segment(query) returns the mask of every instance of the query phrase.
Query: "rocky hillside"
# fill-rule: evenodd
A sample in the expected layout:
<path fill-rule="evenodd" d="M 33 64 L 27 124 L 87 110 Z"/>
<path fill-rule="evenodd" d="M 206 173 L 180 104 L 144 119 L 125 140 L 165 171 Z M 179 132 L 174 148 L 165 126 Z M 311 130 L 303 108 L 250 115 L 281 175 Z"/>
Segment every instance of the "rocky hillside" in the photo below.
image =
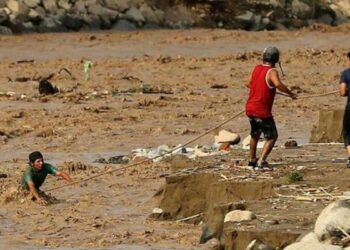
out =
<path fill-rule="evenodd" d="M 105 29 L 114 30 L 127 30 L 157 28 L 181 28 L 198 27 L 254 30 L 293 29 L 311 25 L 315 23 L 322 23 L 330 25 L 338 25 L 348 21 L 350 16 L 350 2 L 346 0 L 326 0 L 322 1 L 310 0 L 246 0 L 242 1 L 234 0 L 0 0 L 0 34 L 6 34 L 32 32 L 56 32 Z"/>

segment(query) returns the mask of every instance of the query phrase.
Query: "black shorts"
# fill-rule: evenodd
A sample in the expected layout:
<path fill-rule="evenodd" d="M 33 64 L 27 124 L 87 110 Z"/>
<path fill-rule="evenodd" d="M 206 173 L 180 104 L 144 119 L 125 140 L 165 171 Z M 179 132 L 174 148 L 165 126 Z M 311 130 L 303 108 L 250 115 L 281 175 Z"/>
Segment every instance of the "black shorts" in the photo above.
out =
<path fill-rule="evenodd" d="M 345 109 L 343 121 L 343 131 L 344 143 L 346 147 L 350 145 L 350 109 Z"/>
<path fill-rule="evenodd" d="M 277 129 L 274 121 L 273 117 L 267 118 L 260 118 L 249 116 L 249 119 L 251 127 L 251 131 L 250 136 L 254 137 L 262 133 L 264 134 L 264 138 L 268 140 L 275 139 L 277 139 L 278 135 Z"/>

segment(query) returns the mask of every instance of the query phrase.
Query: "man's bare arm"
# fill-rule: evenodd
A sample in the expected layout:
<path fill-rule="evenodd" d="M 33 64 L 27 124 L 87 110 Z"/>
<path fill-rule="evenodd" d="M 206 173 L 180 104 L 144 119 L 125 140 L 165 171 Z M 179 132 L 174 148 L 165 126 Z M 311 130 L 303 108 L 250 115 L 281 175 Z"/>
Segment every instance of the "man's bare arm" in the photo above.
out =
<path fill-rule="evenodd" d="M 345 83 L 341 83 L 339 87 L 339 92 L 340 96 L 343 96 L 344 97 L 348 96 L 348 92 L 347 85 Z"/>
<path fill-rule="evenodd" d="M 27 184 L 31 193 L 38 202 L 43 205 L 46 205 L 47 203 L 44 199 L 40 197 L 37 191 L 33 182 L 34 181 L 28 181 Z"/>
<path fill-rule="evenodd" d="M 273 86 L 277 88 L 280 91 L 284 93 L 285 93 L 291 97 L 291 98 L 296 99 L 296 94 L 292 93 L 287 86 L 282 83 L 279 77 L 278 71 L 276 70 L 271 70 L 268 76 L 269 83 L 270 82 L 271 82 Z"/>
<path fill-rule="evenodd" d="M 73 182 L 73 181 L 69 175 L 70 174 L 68 174 L 64 172 L 57 172 L 56 175 L 57 176 L 61 177 L 67 181 L 69 182 Z"/>

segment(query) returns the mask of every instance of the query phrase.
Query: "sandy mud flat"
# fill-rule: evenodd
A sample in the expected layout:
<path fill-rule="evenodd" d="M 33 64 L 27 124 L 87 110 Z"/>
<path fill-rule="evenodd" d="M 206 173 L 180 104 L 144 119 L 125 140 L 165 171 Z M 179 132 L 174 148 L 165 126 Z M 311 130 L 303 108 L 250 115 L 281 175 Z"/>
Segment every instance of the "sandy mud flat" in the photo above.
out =
<path fill-rule="evenodd" d="M 153 31 L 122 33 L 80 33 L 9 36 L 0 37 L 0 137 L 0 173 L 7 177 L 0 179 L 0 190 L 3 200 L 6 193 L 17 185 L 27 162 L 27 155 L 34 150 L 43 151 L 46 160 L 71 173 L 73 179 L 80 180 L 109 169 L 118 168 L 118 164 L 96 163 L 97 159 L 130 154 L 133 149 L 156 147 L 163 144 L 174 146 L 184 142 L 202 133 L 243 109 L 248 91 L 243 85 L 248 79 L 253 66 L 259 62 L 261 51 L 266 45 L 275 45 L 281 49 L 285 83 L 301 96 L 311 95 L 337 90 L 340 73 L 345 66 L 345 54 L 349 49 L 347 42 L 350 36 L 341 29 L 321 28 L 317 30 L 254 32 L 215 30 Z M 279 147 L 292 138 L 300 144 L 307 143 L 319 109 L 342 109 L 346 101 L 335 94 L 330 96 L 293 101 L 285 97 L 277 96 L 274 111 L 279 133 L 278 147 L 273 151 L 271 162 L 276 163 L 276 171 L 270 174 L 253 174 L 241 167 L 246 164 L 247 152 L 239 146 L 224 156 L 207 157 L 185 164 L 188 171 L 177 169 L 168 161 L 140 165 L 74 186 L 51 192 L 52 203 L 45 208 L 25 198 L 17 197 L 0 205 L 0 248 L 11 249 L 209 249 L 210 245 L 199 245 L 202 230 L 201 221 L 218 225 L 210 220 L 219 214 L 212 205 L 245 202 L 246 208 L 255 213 L 258 219 L 240 228 L 224 225 L 226 249 L 242 249 L 243 245 L 256 234 L 268 235 L 267 230 L 274 232 L 284 230 L 291 232 L 280 241 L 273 232 L 267 237 L 280 247 L 311 228 L 319 212 L 331 201 L 331 197 L 307 201 L 297 200 L 293 197 L 310 191 L 322 189 L 336 197 L 349 188 L 344 162 L 345 152 L 342 145 L 310 145 L 288 150 Z M 41 96 L 38 91 L 38 79 L 53 74 L 50 81 L 60 89 L 60 94 Z M 243 115 L 224 126 L 244 137 L 249 134 L 248 119 Z M 159 220 L 148 217 L 158 205 L 169 210 L 171 220 Z M 297 184 L 289 184 L 287 177 L 289 171 L 299 168 L 305 180 Z M 42 190 L 60 186 L 65 182 L 49 177 Z M 93 62 L 88 81 L 84 78 L 83 65 L 87 59 Z M 212 145 L 214 134 L 209 134 L 193 144 Z M 204 214 L 186 223 L 173 221 L 199 213 Z M 229 189 L 246 191 L 235 195 L 226 193 Z M 58 72 L 65 67 L 71 74 L 64 71 Z M 193 184 L 192 193 L 186 193 Z M 243 232 L 252 231 L 249 237 Z M 174 184 L 169 190 L 169 182 Z"/>

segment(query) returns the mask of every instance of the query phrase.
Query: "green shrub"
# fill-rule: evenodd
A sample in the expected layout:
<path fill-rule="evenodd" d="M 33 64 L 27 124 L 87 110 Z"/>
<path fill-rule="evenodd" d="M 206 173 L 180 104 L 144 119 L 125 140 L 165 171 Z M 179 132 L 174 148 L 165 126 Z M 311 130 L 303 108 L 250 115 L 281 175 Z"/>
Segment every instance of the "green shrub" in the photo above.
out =
<path fill-rule="evenodd" d="M 303 181 L 303 177 L 299 171 L 295 170 L 294 170 L 290 172 L 288 176 L 288 181 L 291 183 L 300 182 L 298 181 Z"/>

